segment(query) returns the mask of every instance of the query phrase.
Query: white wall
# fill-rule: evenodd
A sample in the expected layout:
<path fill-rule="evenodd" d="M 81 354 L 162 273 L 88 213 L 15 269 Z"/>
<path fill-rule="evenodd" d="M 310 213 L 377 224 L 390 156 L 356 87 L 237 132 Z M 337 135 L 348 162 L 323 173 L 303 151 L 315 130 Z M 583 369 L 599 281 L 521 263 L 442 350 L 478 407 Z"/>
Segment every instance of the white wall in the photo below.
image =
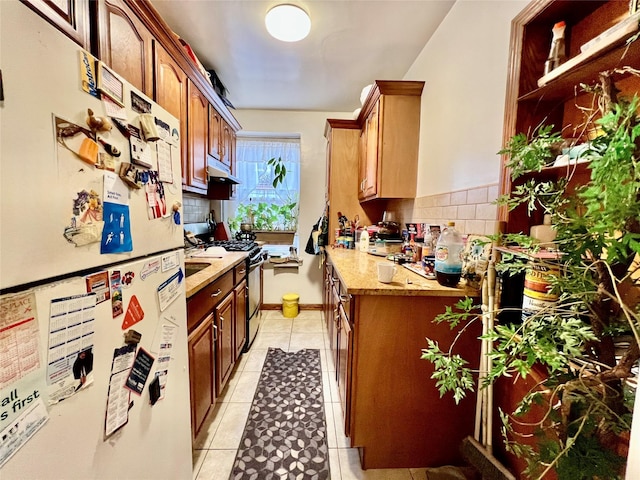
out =
<path fill-rule="evenodd" d="M 304 251 L 311 229 L 323 212 L 325 201 L 326 163 L 326 140 L 324 136 L 324 130 L 327 118 L 351 118 L 351 112 L 310 112 L 288 111 L 246 110 L 235 110 L 234 115 L 241 125 L 243 130 L 262 132 L 289 133 L 299 133 L 301 137 L 301 160 L 299 234 L 299 255 L 303 260 L 303 265 L 298 269 L 285 269 L 275 270 L 269 267 L 265 269 L 264 284 L 264 303 L 271 304 L 281 303 L 283 293 L 299 293 L 301 304 L 322 304 L 321 272 L 318 266 L 319 256 L 307 255 Z"/>
<path fill-rule="evenodd" d="M 499 158 L 496 154 L 501 148 L 511 20 L 527 5 L 528 1 L 510 0 L 458 0 L 409 70 L 403 79 L 426 81 L 422 96 L 421 127 L 417 197 L 442 193 L 496 183 L 499 179 Z"/>
<path fill-rule="evenodd" d="M 509 44 L 510 22 L 529 2 L 517 0 L 458 0 L 442 24 L 408 71 L 404 80 L 425 80 L 422 104 L 418 183 L 418 197 L 496 183 L 499 178 L 499 157 L 495 154 L 501 147 L 501 142 Z M 323 210 L 326 169 L 326 141 L 323 134 L 326 118 L 351 118 L 351 113 L 247 110 L 237 110 L 233 113 L 245 131 L 301 133 L 302 156 L 300 216 L 299 222 L 300 252 L 305 264 L 297 273 L 287 272 L 274 274 L 274 270 L 266 270 L 264 303 L 280 303 L 282 294 L 290 292 L 300 293 L 300 304 L 321 304 L 321 277 L 316 257 L 303 253 L 311 228 Z"/>

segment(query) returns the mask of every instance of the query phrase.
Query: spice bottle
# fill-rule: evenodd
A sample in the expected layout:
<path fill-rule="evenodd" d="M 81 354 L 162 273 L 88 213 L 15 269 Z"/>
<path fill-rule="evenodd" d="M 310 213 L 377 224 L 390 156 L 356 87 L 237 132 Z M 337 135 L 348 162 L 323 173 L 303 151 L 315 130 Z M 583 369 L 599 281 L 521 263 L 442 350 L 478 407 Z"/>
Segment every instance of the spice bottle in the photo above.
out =
<path fill-rule="evenodd" d="M 548 58 L 544 66 L 544 76 L 556 68 L 566 60 L 566 51 L 564 34 L 566 25 L 564 21 L 561 21 L 554 24 L 552 31 L 553 36 L 552 39 L 550 51 Z"/>

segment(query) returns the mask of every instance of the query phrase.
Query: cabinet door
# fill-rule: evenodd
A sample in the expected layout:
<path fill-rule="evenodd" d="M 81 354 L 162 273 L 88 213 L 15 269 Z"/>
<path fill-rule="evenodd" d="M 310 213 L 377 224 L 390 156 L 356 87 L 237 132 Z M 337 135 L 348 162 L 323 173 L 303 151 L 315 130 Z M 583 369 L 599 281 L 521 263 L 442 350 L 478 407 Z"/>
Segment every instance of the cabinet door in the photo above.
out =
<path fill-rule="evenodd" d="M 216 390 L 219 396 L 226 384 L 230 376 L 235 359 L 235 348 L 233 335 L 234 313 L 235 302 L 233 294 L 229 294 L 215 309 L 216 320 L 216 324 L 218 328 L 218 339 L 216 347 L 217 386 Z"/>
<path fill-rule="evenodd" d="M 339 395 L 343 413 L 345 434 L 349 437 L 349 411 L 350 381 L 351 361 L 352 341 L 351 328 L 346 309 L 341 305 L 338 312 L 339 324 L 338 343 L 338 363 L 337 368 Z"/>
<path fill-rule="evenodd" d="M 207 99 L 191 81 L 188 81 L 188 127 L 187 125 L 188 145 L 187 186 L 193 187 L 192 191 L 201 191 L 205 194 L 208 186 L 207 164 L 209 103 Z"/>
<path fill-rule="evenodd" d="M 107 65 L 148 96 L 153 97 L 153 48 L 154 38 L 150 32 L 126 4 L 123 0 L 103 0 L 98 2 L 99 58 Z"/>
<path fill-rule="evenodd" d="M 364 193 L 366 174 L 367 176 L 367 171 L 366 167 L 367 163 L 367 122 L 365 122 L 360 133 L 358 147 L 358 198 L 363 200 L 365 197 Z"/>
<path fill-rule="evenodd" d="M 211 105 L 209 105 L 209 122 L 208 127 L 209 131 L 208 140 L 208 153 L 217 160 L 221 160 L 221 147 L 222 125 L 222 120 L 221 116 L 215 108 Z"/>
<path fill-rule="evenodd" d="M 368 198 L 377 195 L 378 157 L 379 121 L 379 104 L 376 104 L 367 120 L 366 133 L 366 148 L 362 194 L 364 198 Z"/>
<path fill-rule="evenodd" d="M 157 103 L 174 116 L 180 120 L 181 156 L 182 182 L 183 185 L 187 183 L 187 175 L 188 167 L 187 163 L 188 153 L 187 118 L 187 76 L 163 47 L 156 43 L 155 54 L 155 98 Z"/>
<path fill-rule="evenodd" d="M 338 344 L 339 340 L 338 338 L 339 332 L 338 328 L 339 316 L 339 306 L 340 302 L 339 281 L 332 277 L 331 300 L 330 322 L 328 328 L 331 356 L 332 359 L 337 372 L 338 366 Z"/>
<path fill-rule="evenodd" d="M 86 50 L 91 50 L 90 45 L 89 0 L 57 0 L 53 1 L 39 0 L 21 0 L 28 6 L 39 14 L 57 28 Z"/>
<path fill-rule="evenodd" d="M 234 133 L 232 129 L 227 122 L 223 120 L 222 123 L 222 156 L 221 161 L 231 169 L 232 161 L 232 156 L 235 149 L 232 145 L 234 138 Z"/>
<path fill-rule="evenodd" d="M 326 329 L 329 330 L 329 325 L 331 317 L 330 311 L 331 295 L 331 289 L 330 282 L 331 272 L 332 268 L 330 263 L 326 262 L 324 270 L 323 283 L 323 315 Z"/>
<path fill-rule="evenodd" d="M 189 368 L 190 386 L 192 434 L 194 439 L 198 434 L 209 413 L 215 404 L 216 398 L 215 359 L 216 327 L 214 323 L 214 316 L 211 312 L 188 337 Z"/>

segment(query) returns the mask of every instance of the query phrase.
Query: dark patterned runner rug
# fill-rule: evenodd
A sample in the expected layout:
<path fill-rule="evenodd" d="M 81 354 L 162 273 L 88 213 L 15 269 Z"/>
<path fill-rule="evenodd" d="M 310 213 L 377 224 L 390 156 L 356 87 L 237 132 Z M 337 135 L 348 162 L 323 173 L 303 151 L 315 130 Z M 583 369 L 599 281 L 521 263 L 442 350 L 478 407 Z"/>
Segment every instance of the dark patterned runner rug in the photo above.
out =
<path fill-rule="evenodd" d="M 288 352 L 275 348 L 269 348 L 264 364 L 231 475 L 229 480 L 325 480 L 330 478 L 323 397 L 319 349 L 304 349 L 297 352 Z"/>

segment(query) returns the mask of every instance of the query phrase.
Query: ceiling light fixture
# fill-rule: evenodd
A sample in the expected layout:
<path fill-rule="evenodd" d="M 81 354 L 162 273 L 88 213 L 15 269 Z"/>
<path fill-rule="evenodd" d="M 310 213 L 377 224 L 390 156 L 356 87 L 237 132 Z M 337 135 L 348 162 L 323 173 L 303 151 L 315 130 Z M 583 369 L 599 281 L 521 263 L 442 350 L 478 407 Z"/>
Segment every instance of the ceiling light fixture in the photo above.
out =
<path fill-rule="evenodd" d="M 265 19 L 266 28 L 270 35 L 279 40 L 287 42 L 295 42 L 303 39 L 309 34 L 311 26 L 310 18 L 304 10 L 294 5 L 288 4 L 282 4 L 274 7 L 267 12 Z"/>

